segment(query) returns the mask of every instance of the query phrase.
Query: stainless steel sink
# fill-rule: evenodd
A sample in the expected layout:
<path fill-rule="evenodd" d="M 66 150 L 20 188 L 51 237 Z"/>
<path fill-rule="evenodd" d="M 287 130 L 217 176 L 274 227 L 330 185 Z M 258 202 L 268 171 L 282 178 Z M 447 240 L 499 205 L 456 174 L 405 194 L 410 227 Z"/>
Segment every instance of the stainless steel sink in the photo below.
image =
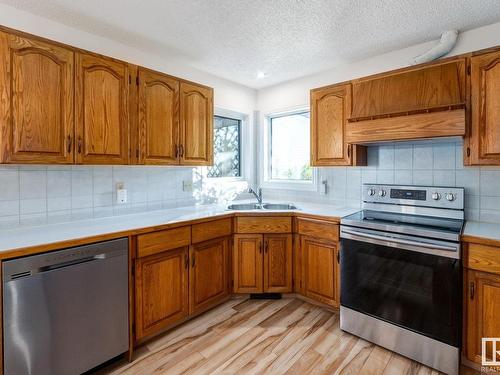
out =
<path fill-rule="evenodd" d="M 228 210 L 263 210 L 261 209 L 268 210 L 293 210 L 298 208 L 295 205 L 291 204 L 279 204 L 265 203 L 261 205 L 260 205 L 256 203 L 255 204 L 251 203 L 244 203 L 240 204 L 232 204 L 227 207 Z"/>
<path fill-rule="evenodd" d="M 262 206 L 263 209 L 272 210 L 294 210 L 298 208 L 295 205 L 291 204 L 278 204 L 264 203 Z"/>
<path fill-rule="evenodd" d="M 261 209 L 261 206 L 258 204 L 245 203 L 243 204 L 232 204 L 227 207 L 228 210 L 250 210 Z"/>

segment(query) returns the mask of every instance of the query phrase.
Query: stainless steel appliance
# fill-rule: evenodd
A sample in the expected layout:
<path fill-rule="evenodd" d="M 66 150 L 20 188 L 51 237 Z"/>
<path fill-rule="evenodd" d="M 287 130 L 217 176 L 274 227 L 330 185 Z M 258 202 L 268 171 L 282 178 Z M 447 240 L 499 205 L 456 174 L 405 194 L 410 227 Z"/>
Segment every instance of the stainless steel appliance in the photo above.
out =
<path fill-rule="evenodd" d="M 460 238 L 464 221 L 464 190 L 460 188 L 448 188 L 363 184 L 363 210 L 341 219 L 341 250 L 340 254 L 341 290 L 340 327 L 344 330 L 448 374 L 458 374 L 461 336 L 461 301 L 462 295 Z"/>
<path fill-rule="evenodd" d="M 90 245 L 10 260 L 3 263 L 3 307 L 4 347 L 4 374 L 80 374 L 128 350 L 128 240 L 124 238 Z"/>

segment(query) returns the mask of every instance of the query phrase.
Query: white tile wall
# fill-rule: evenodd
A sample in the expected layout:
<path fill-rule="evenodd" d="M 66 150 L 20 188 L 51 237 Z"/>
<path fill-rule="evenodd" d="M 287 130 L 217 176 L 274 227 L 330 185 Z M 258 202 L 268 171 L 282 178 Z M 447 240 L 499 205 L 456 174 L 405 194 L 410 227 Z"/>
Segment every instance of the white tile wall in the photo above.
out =
<path fill-rule="evenodd" d="M 294 201 L 307 201 L 324 202 L 359 207 L 362 183 L 374 183 L 464 187 L 466 192 L 466 215 L 468 219 L 500 223 L 500 167 L 463 167 L 463 145 L 461 141 L 428 141 L 430 142 L 394 143 L 368 147 L 368 167 L 335 167 L 319 169 L 320 177 L 328 181 L 327 195 L 295 190 L 265 190 L 264 194 L 269 198 Z"/>
<path fill-rule="evenodd" d="M 184 192 L 182 188 L 182 180 L 193 180 L 193 168 L 118 166 L 24 166 L 0 166 L 0 228 L 8 228 L 20 225 L 31 225 L 125 214 L 149 210 L 193 205 L 198 202 L 194 192 Z M 116 184 L 123 183 L 128 192 L 128 203 L 123 205 L 116 205 Z"/>

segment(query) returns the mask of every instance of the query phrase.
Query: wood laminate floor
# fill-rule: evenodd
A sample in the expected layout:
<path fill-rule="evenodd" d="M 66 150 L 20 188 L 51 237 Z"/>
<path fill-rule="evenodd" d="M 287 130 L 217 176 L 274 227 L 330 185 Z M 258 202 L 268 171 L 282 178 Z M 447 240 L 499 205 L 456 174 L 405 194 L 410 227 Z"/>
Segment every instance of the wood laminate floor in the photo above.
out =
<path fill-rule="evenodd" d="M 97 374 L 129 375 L 134 374 L 321 374 L 438 374 L 438 372 L 399 355 L 377 346 L 340 330 L 338 314 L 295 298 L 287 298 L 279 300 L 253 300 L 233 299 L 138 348 L 131 364 L 121 360 L 101 370 Z M 472 374 L 477 372 L 463 368 L 461 373 Z"/>

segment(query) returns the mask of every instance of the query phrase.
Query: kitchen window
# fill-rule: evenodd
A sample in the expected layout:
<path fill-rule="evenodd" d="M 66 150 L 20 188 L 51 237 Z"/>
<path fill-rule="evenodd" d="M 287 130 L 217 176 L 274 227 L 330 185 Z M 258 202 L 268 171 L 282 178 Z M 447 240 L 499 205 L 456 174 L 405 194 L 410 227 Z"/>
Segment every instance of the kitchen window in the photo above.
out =
<path fill-rule="evenodd" d="M 302 109 L 298 110 L 269 114 L 265 116 L 263 138 L 263 151 L 261 179 L 263 187 L 274 188 L 281 188 L 307 190 L 316 190 L 317 186 L 316 172 L 310 165 L 310 114 L 308 109 Z"/>
<path fill-rule="evenodd" d="M 233 118 L 220 116 L 214 116 L 214 165 L 208 168 L 207 177 L 211 178 L 224 177 L 241 177 L 241 120 Z"/>

